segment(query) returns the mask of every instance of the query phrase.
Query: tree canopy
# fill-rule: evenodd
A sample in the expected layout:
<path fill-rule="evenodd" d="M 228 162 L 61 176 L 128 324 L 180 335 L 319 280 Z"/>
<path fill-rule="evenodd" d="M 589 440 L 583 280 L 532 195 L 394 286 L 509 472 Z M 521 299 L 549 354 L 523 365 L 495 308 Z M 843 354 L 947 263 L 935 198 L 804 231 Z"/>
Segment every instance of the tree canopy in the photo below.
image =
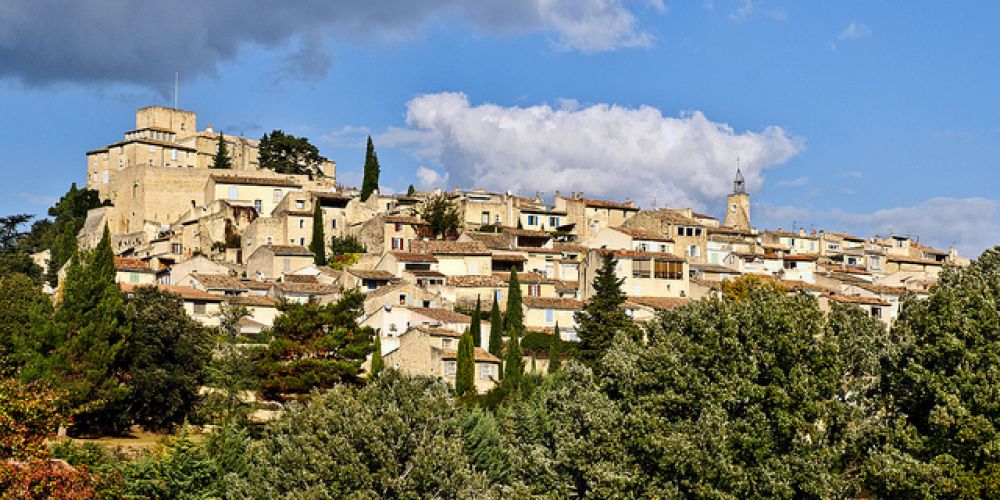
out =
<path fill-rule="evenodd" d="M 363 172 L 363 181 L 360 195 L 361 201 L 367 201 L 372 194 L 379 189 L 380 165 L 371 136 L 368 136 L 366 154 Z"/>
<path fill-rule="evenodd" d="M 617 261 L 609 251 L 603 254 L 601 267 L 597 272 L 593 284 L 594 294 L 581 311 L 574 314 L 578 327 L 577 332 L 581 343 L 575 351 L 576 358 L 593 369 L 611 345 L 616 335 L 622 333 L 632 337 L 637 336 L 639 330 L 621 306 L 625 301 L 626 295 L 621 288 L 624 278 L 618 278 L 615 272 Z"/>
<path fill-rule="evenodd" d="M 286 134 L 281 130 L 273 130 L 262 137 L 258 148 L 260 167 L 272 170 L 279 173 L 308 175 L 312 177 L 323 177 L 322 164 L 325 160 L 319 153 L 318 148 L 311 144 L 307 138 Z"/>
<path fill-rule="evenodd" d="M 213 157 L 213 162 L 210 168 L 215 169 L 232 169 L 232 163 L 227 148 L 227 144 L 223 135 L 220 131 L 218 138 L 216 152 Z"/>
<path fill-rule="evenodd" d="M 429 236 L 433 238 L 448 239 L 452 240 L 457 238 L 459 230 L 462 224 L 461 217 L 457 206 L 450 200 L 446 194 L 443 193 L 438 195 L 431 197 L 426 201 L 421 209 L 421 218 L 429 224 Z"/>

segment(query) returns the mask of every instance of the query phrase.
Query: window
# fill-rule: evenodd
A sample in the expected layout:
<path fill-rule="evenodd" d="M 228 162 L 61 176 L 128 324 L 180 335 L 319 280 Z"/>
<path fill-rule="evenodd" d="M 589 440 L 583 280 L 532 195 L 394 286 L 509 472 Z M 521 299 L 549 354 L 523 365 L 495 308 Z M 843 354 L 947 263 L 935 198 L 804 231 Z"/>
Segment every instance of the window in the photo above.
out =
<path fill-rule="evenodd" d="M 444 375 L 447 377 L 451 377 L 455 376 L 456 370 L 456 361 L 446 360 L 448 361 L 444 361 Z"/>
<path fill-rule="evenodd" d="M 268 245 L 272 245 L 272 237 L 270 236 L 268 236 L 266 240 L 266 244 Z"/>
<path fill-rule="evenodd" d="M 304 229 L 304 225 L 305 221 L 304 219 L 299 219 L 299 227 L 300 229 Z"/>
<path fill-rule="evenodd" d="M 153 165 L 153 159 L 149 159 L 148 162 L 148 166 L 152 167 Z"/>
<path fill-rule="evenodd" d="M 553 323 L 554 321 L 554 313 L 553 309 L 545 309 L 545 319 L 546 323 Z"/>
<path fill-rule="evenodd" d="M 632 264 L 632 271 L 633 269 L 632 278 L 648 278 L 652 277 L 651 270 L 652 272 L 652 264 L 650 259 L 633 259 Z"/>
<path fill-rule="evenodd" d="M 488 380 L 495 379 L 497 370 L 496 365 L 483 363 L 483 364 L 478 365 L 479 371 L 479 378 L 482 380 Z"/>
<path fill-rule="evenodd" d="M 407 295 L 405 294 L 399 294 L 398 299 L 398 304 L 401 305 L 406 305 L 407 303 Z"/>
<path fill-rule="evenodd" d="M 871 310 L 871 316 L 875 318 L 881 318 L 882 316 L 880 307 L 872 307 Z"/>
<path fill-rule="evenodd" d="M 238 198 L 238 188 L 234 186 L 229 188 L 229 199 L 232 200 L 237 200 Z"/>
<path fill-rule="evenodd" d="M 138 273 L 132 272 L 129 275 L 129 282 L 134 284 L 139 282 L 139 277 Z"/>
<path fill-rule="evenodd" d="M 487 225 L 490 223 L 490 214 L 488 211 L 484 211 L 483 213 L 482 211 L 481 218 L 482 224 Z"/>
<path fill-rule="evenodd" d="M 536 297 L 541 295 L 541 285 L 539 284 L 532 284 L 527 287 L 528 296 L 534 296 Z"/>
<path fill-rule="evenodd" d="M 558 227 L 559 225 L 559 218 L 557 217 L 550 217 L 549 220 L 549 225 L 552 227 Z"/>
<path fill-rule="evenodd" d="M 295 205 L 296 203 L 296 209 L 304 209 L 304 201 L 302 200 L 296 200 Z"/>
<path fill-rule="evenodd" d="M 397 237 L 393 237 L 392 239 L 391 237 L 391 242 L 392 250 L 402 250 L 403 248 L 403 238 Z"/>
<path fill-rule="evenodd" d="M 690 245 L 687 251 L 687 255 L 692 257 L 696 257 L 700 256 L 700 247 L 697 245 Z"/>
<path fill-rule="evenodd" d="M 664 244 L 660 244 L 659 247 L 659 251 L 665 253 L 671 251 L 668 249 L 668 245 Z"/>
<path fill-rule="evenodd" d="M 331 227 L 332 229 L 336 229 L 337 227 L 337 223 L 336 219 L 331 219 Z"/>
<path fill-rule="evenodd" d="M 305 246 L 305 242 L 304 237 L 300 237 L 299 240 L 299 244 L 303 246 Z"/>
<path fill-rule="evenodd" d="M 495 217 L 495 223 L 496 225 L 500 225 L 501 221 L 501 216 L 498 214 L 496 214 Z"/>
<path fill-rule="evenodd" d="M 181 254 L 182 252 L 182 245 L 179 243 L 173 243 L 172 246 L 172 253 L 177 254 Z"/>
<path fill-rule="evenodd" d="M 664 279 L 677 280 L 683 279 L 683 263 L 679 262 L 661 259 L 654 260 L 654 278 Z"/>
<path fill-rule="evenodd" d="M 784 260 L 783 263 L 783 268 L 787 270 L 792 270 L 797 269 L 797 263 L 796 261 L 792 261 Z"/>
<path fill-rule="evenodd" d="M 273 201 L 274 203 L 278 203 L 281 201 L 282 197 L 282 190 L 280 189 L 274 189 L 273 194 Z"/>
<path fill-rule="evenodd" d="M 154 145 L 149 145 L 149 152 L 155 152 L 156 150 L 156 146 Z"/>
<path fill-rule="evenodd" d="M 254 201 L 254 207 L 257 213 L 260 214 L 262 210 L 262 200 L 258 199 Z"/>
<path fill-rule="evenodd" d="M 109 182 L 109 171 L 105 170 L 103 173 L 103 184 L 108 184 Z"/>
<path fill-rule="evenodd" d="M 529 215 L 528 218 L 528 225 L 532 225 L 533 226 L 538 224 L 538 217 L 534 215 Z"/>
<path fill-rule="evenodd" d="M 178 160 L 178 150 L 176 149 L 171 149 L 171 160 L 175 160 L 174 161 Z"/>
<path fill-rule="evenodd" d="M 494 295 L 494 300 L 498 302 L 501 302 L 503 298 L 503 294 L 502 290 L 495 290 Z"/>
<path fill-rule="evenodd" d="M 193 305 L 193 311 L 195 315 L 206 315 L 206 303 L 202 302 L 195 302 Z"/>
<path fill-rule="evenodd" d="M 443 338 L 442 341 L 442 348 L 447 349 L 451 349 L 453 344 L 453 339 L 447 338 Z"/>
<path fill-rule="evenodd" d="M 394 231 L 397 232 L 401 232 L 403 228 L 403 227 L 402 223 L 398 223 L 398 222 L 394 224 Z"/>

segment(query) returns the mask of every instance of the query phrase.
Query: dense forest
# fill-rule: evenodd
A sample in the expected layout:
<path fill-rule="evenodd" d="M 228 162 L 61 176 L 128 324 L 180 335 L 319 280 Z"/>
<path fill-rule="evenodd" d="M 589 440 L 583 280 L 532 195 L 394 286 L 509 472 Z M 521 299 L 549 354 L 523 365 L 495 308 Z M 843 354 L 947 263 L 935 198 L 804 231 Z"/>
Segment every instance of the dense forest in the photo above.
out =
<path fill-rule="evenodd" d="M 848 304 L 823 313 L 813 297 L 747 278 L 725 283 L 723 296 L 671 309 L 640 329 L 623 320 L 616 307 L 617 284 L 612 278 L 600 284 L 602 300 L 591 301 L 581 320 L 581 344 L 561 346 L 566 358 L 547 374 L 509 369 L 502 386 L 487 395 L 460 395 L 442 381 L 409 377 L 388 368 L 371 377 L 360 368 L 378 337 L 356 323 L 363 298 L 352 292 L 335 304 L 288 305 L 267 339 L 242 339 L 236 326 L 243 313 L 237 307 L 226 311 L 220 329 L 206 329 L 188 318 L 176 297 L 149 287 L 125 296 L 114 283 L 108 234 L 93 251 L 73 252 L 56 307 L 38 288 L 39 270 L 27 275 L 12 266 L 0 276 L 0 483 L 6 497 L 151 498 L 591 497 L 720 498 L 771 497 L 997 498 L 1000 488 L 1000 249 L 987 251 L 967 269 L 947 268 L 927 299 L 905 297 L 898 320 L 891 329 Z M 51 437 L 59 424 L 77 435 L 122 433 L 133 427 L 180 431 L 155 452 L 135 459 L 104 447 Z M 241 393 L 247 390 L 283 399 L 284 415 L 265 425 L 252 424 Z M 511 329 L 520 319 L 507 318 L 507 352 L 518 352 L 538 335 Z M 51 458 L 65 459 L 73 468 L 53 468 Z M 188 425 L 216 430 L 195 436 Z"/>

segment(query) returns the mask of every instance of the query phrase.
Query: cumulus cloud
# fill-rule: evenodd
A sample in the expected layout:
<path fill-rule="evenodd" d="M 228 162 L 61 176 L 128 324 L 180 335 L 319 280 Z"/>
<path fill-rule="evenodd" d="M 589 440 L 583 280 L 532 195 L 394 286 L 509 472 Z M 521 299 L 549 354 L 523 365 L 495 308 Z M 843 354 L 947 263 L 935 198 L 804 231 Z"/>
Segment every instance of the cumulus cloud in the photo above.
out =
<path fill-rule="evenodd" d="M 804 141 L 773 125 L 758 132 L 736 132 L 727 124 L 710 121 L 702 112 L 685 113 L 678 117 L 664 116 L 658 109 L 647 106 L 632 108 L 608 104 L 597 104 L 583 107 L 566 100 L 558 108 L 543 104 L 527 107 L 506 107 L 490 104 L 472 105 L 464 93 L 442 93 L 419 96 L 407 103 L 406 128 L 392 128 L 379 137 L 379 144 L 408 150 L 420 160 L 442 166 L 453 183 L 499 190 L 511 189 L 522 193 L 584 191 L 589 195 L 621 199 L 630 197 L 644 204 L 654 199 L 674 205 L 690 205 L 702 209 L 721 202 L 730 189 L 738 157 L 750 190 L 761 187 L 763 171 L 788 161 L 804 149 Z"/>
<path fill-rule="evenodd" d="M 846 28 L 840 32 L 837 38 L 840 40 L 857 40 L 866 38 L 872 35 L 872 31 L 870 28 L 863 24 L 851 21 Z"/>
<path fill-rule="evenodd" d="M 793 179 L 787 180 L 783 180 L 776 183 L 776 186 L 780 188 L 796 188 L 803 187 L 809 184 L 810 178 L 804 176 Z"/>
<path fill-rule="evenodd" d="M 799 207 L 754 205 L 754 225 L 772 228 L 779 227 L 791 228 L 791 222 L 795 221 L 797 226 L 813 226 L 833 231 L 848 231 L 863 236 L 898 234 L 908 234 L 920 238 L 921 242 L 937 248 L 946 249 L 954 245 L 963 256 L 974 257 L 987 248 L 1000 244 L 1000 201 L 978 197 L 964 198 L 937 197 L 926 200 L 914 205 L 888 208 L 865 213 L 840 210 L 815 210 Z"/>
<path fill-rule="evenodd" d="M 162 91 L 169 88 L 175 70 L 188 77 L 215 73 L 218 63 L 234 59 L 245 46 L 287 49 L 285 61 L 272 77 L 310 79 L 322 78 L 333 64 L 326 45 L 327 38 L 358 40 L 408 40 L 419 36 L 426 23 L 442 17 L 457 19 L 489 34 L 547 32 L 557 48 L 591 53 L 651 44 L 653 38 L 640 27 L 633 10 L 622 0 L 508 0 L 504 2 L 470 2 L 459 0 L 375 0 L 362 2 L 343 0 L 306 0 L 295 2 L 273 2 L 265 0 L 181 0 L 170 2 L 130 2 L 118 0 L 82 0 L 71 2 L 52 0 L 12 0 L 0 2 L 0 77 L 13 78 L 32 86 L 63 82 L 86 83 L 128 83 L 155 87 Z M 657 10 L 664 10 L 660 0 L 647 2 Z"/>
<path fill-rule="evenodd" d="M 424 166 L 418 166 L 416 173 L 418 180 L 420 186 L 424 188 L 432 188 L 439 187 L 446 188 L 445 184 L 448 179 L 448 175 L 446 174 L 442 176 L 439 172 L 428 168 Z"/>

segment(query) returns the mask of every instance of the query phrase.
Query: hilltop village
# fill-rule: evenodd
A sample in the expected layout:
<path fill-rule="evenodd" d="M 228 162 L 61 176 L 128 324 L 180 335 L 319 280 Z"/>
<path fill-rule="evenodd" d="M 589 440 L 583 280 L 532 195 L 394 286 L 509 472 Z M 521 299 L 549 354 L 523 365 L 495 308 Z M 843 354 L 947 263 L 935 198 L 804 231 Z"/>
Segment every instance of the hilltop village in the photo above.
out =
<path fill-rule="evenodd" d="M 109 203 L 90 211 L 77 238 L 80 249 L 94 248 L 107 227 L 112 237 L 117 280 L 126 294 L 142 285 L 154 285 L 182 297 L 188 315 L 207 326 L 217 326 L 224 304 L 243 304 L 253 313 L 239 324 L 244 333 L 253 334 L 270 328 L 278 315 L 280 301 L 334 303 L 347 288 L 365 293 L 364 312 L 358 323 L 378 330 L 385 365 L 405 372 L 455 379 L 457 344 L 478 301 L 483 309 L 504 308 L 512 269 L 518 273 L 526 330 L 550 333 L 557 329 L 564 340 L 577 341 L 575 315 L 594 294 L 593 281 L 606 253 L 615 256 L 627 313 L 637 324 L 651 320 L 658 311 L 720 293 L 722 281 L 750 274 L 795 292 L 815 295 L 823 308 L 834 302 L 852 304 L 891 326 L 904 293 L 925 295 L 945 265 L 968 265 L 955 251 L 926 247 L 910 236 L 867 237 L 827 231 L 756 230 L 751 223 L 750 195 L 737 168 L 723 220 L 685 208 L 642 209 L 630 201 L 592 199 L 584 193 L 555 194 L 550 205 L 541 199 L 475 189 L 416 191 L 393 195 L 375 192 L 365 198 L 359 190 L 336 183 L 336 163 L 317 156 L 307 173 L 284 173 L 261 167 L 258 141 L 219 133 L 209 126 L 199 131 L 195 112 L 153 106 L 136 111 L 136 126 L 119 141 L 87 152 L 87 186 Z M 475 351 L 477 389 L 482 393 L 496 385 L 501 361 L 486 350 L 489 331 L 485 324 Z M 458 217 L 457 230 L 440 233 L 424 216 L 427 205 L 444 199 Z M 315 221 L 321 221 L 326 264 L 318 264 L 313 238 Z M 228 169 L 211 168 L 221 142 L 229 158 Z M 339 255 L 328 248 L 335 241 L 348 241 L 359 248 Z M 49 292 L 59 294 L 59 285 L 52 282 Z M 47 254 L 34 257 L 44 267 Z M 544 369 L 546 359 L 537 359 L 538 369 Z"/>

